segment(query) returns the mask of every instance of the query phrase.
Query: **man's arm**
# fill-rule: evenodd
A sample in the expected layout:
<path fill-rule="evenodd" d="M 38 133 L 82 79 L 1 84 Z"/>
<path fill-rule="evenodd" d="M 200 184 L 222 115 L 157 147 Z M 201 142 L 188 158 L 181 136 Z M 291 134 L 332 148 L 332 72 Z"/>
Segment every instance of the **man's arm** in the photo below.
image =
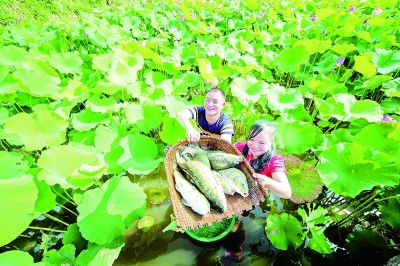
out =
<path fill-rule="evenodd" d="M 196 142 L 200 140 L 200 132 L 196 130 L 193 126 L 190 121 L 191 118 L 192 120 L 192 115 L 189 109 L 185 109 L 177 113 L 177 119 L 180 124 L 185 128 L 187 136 L 187 140 L 190 142 Z"/>
<path fill-rule="evenodd" d="M 232 135 L 230 134 L 223 134 L 222 133 L 221 138 L 231 143 L 232 141 Z"/>

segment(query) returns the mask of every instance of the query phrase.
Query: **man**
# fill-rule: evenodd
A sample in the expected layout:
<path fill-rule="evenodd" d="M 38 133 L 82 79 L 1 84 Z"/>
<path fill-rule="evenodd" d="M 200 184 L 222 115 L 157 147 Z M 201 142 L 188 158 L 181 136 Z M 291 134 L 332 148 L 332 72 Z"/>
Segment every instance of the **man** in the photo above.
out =
<path fill-rule="evenodd" d="M 187 139 L 190 142 L 197 142 L 200 138 L 200 134 L 213 136 L 215 137 L 219 137 L 229 142 L 232 142 L 232 135 L 234 134 L 232 120 L 220 110 L 226 105 L 225 98 L 226 98 L 225 93 L 220 89 L 216 88 L 212 88 L 207 90 L 204 102 L 204 106 L 197 106 L 180 111 L 177 115 L 178 122 L 186 129 Z M 200 132 L 190 123 L 190 119 L 195 120 L 197 125 L 201 130 Z"/>

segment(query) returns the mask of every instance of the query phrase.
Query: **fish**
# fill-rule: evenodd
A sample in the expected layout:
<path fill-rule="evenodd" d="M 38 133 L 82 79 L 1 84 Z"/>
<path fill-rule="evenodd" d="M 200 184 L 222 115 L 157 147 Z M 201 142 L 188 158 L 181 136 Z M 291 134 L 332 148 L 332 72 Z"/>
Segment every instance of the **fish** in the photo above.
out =
<path fill-rule="evenodd" d="M 210 162 L 205 151 L 199 148 L 200 149 L 194 148 L 192 148 L 188 146 L 180 146 L 178 149 L 178 151 L 181 157 L 182 157 L 187 161 L 189 160 L 198 161 L 202 163 L 208 167 L 210 170 L 211 168 Z"/>
<path fill-rule="evenodd" d="M 246 176 L 244 174 L 240 169 L 236 168 L 232 167 L 234 168 L 223 169 L 218 171 L 221 175 L 222 177 L 226 179 L 235 190 L 238 193 L 244 197 L 247 197 L 249 194 L 249 189 Z"/>
<path fill-rule="evenodd" d="M 214 176 L 210 168 L 209 168 L 200 162 L 196 161 L 186 161 L 186 162 L 177 163 L 187 174 L 196 185 L 196 186 L 200 191 L 211 203 L 218 211 L 223 212 L 227 211 L 227 200 L 222 187 L 217 181 Z"/>
<path fill-rule="evenodd" d="M 177 191 L 181 194 L 182 198 L 182 203 L 186 206 L 190 207 L 193 211 L 203 216 L 209 216 L 211 212 L 210 204 L 206 197 L 193 185 L 184 177 L 182 173 L 175 169 L 173 174 L 175 181 L 175 187 Z"/>
<path fill-rule="evenodd" d="M 212 172 L 214 176 L 217 181 L 222 187 L 226 195 L 233 195 L 235 193 L 235 189 L 231 186 L 230 182 L 223 177 L 222 176 L 220 173 L 214 170 L 212 170 Z"/>
<path fill-rule="evenodd" d="M 243 161 L 243 157 L 241 156 L 236 155 L 227 153 L 222 151 L 218 152 L 216 152 L 206 153 L 206 154 L 208 158 L 212 169 L 217 170 L 231 168 L 239 164 L 239 163 Z"/>

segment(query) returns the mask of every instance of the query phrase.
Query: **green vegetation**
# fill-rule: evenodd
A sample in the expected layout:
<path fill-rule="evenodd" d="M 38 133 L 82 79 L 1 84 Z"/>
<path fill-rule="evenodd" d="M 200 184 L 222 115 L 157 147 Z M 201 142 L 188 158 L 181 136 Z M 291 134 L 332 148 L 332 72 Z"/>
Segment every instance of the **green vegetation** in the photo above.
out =
<path fill-rule="evenodd" d="M 129 6 L 130 1 L 126 0 L 78 0 L 74 1 L 64 0 L 17 0 L 13 1 L 1 1 L 0 8 L 0 25 L 5 25 L 19 23 L 30 24 L 28 23 L 46 24 L 52 24 L 54 20 L 61 20 L 73 17 L 79 17 L 83 14 L 93 12 L 94 9 L 98 10 L 102 10 L 106 8 L 114 8 L 118 6 Z"/>
<path fill-rule="evenodd" d="M 206 226 L 200 227 L 202 228 L 194 229 L 190 230 L 190 235 L 196 238 L 196 237 L 204 239 L 209 239 L 214 238 L 220 235 L 225 232 L 231 223 L 232 222 L 232 218 L 230 219 L 224 219 L 220 222 L 216 223 L 211 224 L 213 225 Z"/>
<path fill-rule="evenodd" d="M 285 251 L 298 256 L 296 263 L 311 264 L 316 255 L 332 260 L 338 251 L 343 251 L 359 264 L 371 265 L 373 259 L 380 259 L 375 265 L 382 265 L 393 254 L 399 252 L 400 128 L 400 37 L 398 0 L 348 1 L 226 1 L 203 2 L 199 1 L 166 2 L 154 1 L 134 1 L 124 8 L 104 8 L 72 18 L 78 7 L 66 2 L 34 2 L 20 23 L 15 22 L 28 4 L 19 0 L 2 5 L 3 22 L 7 25 L 9 16 L 14 19 L 10 26 L 0 27 L 0 199 L 0 251 L 0 261 L 20 258 L 29 261 L 76 265 L 100 264 L 115 261 L 126 243 L 126 232 L 137 228 L 136 222 L 150 212 L 157 213 L 166 200 L 162 197 L 150 206 L 148 199 L 152 187 L 161 195 L 166 191 L 164 167 L 165 148 L 186 136 L 176 117 L 176 113 L 189 105 L 201 104 L 206 90 L 214 85 L 224 89 L 228 100 L 224 110 L 235 123 L 235 141 L 245 139 L 248 128 L 258 119 L 268 119 L 277 126 L 276 145 L 282 155 L 297 157 L 287 162 L 289 181 L 294 188 L 294 200 L 276 199 L 270 194 L 265 208 L 254 214 L 253 227 L 258 222 L 262 229 L 246 242 L 256 257 L 266 257 L 268 253 L 256 247 L 266 236 L 276 251 L 276 256 L 285 257 Z M 154 224 L 141 239 L 151 241 L 161 234 L 155 218 Z M 157 183 L 145 189 L 144 182 L 149 175 L 156 175 Z M 379 243 L 379 250 L 371 251 L 360 243 Z M 93 2 L 86 2 L 79 10 L 91 10 Z M 62 13 L 60 19 L 50 19 L 52 11 Z M 49 13 L 33 13 L 41 10 Z"/>

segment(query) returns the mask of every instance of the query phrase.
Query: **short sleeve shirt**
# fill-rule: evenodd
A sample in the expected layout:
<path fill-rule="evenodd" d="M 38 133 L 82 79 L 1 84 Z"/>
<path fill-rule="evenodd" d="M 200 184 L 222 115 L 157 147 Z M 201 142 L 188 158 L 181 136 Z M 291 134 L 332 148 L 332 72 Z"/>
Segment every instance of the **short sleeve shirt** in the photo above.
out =
<path fill-rule="evenodd" d="M 269 162 L 262 171 L 259 172 L 259 174 L 262 174 L 272 178 L 272 173 L 277 172 L 285 172 L 286 174 L 286 169 L 284 165 L 284 160 L 282 156 L 274 154 Z M 241 152 L 242 152 L 246 145 L 246 142 L 238 142 L 234 144 L 237 149 Z M 245 158 L 250 163 L 253 158 L 251 154 L 247 154 Z"/>
<path fill-rule="evenodd" d="M 206 119 L 205 108 L 202 106 L 198 106 L 188 109 L 191 113 L 192 117 L 196 122 L 196 123 L 201 130 L 203 135 L 211 135 L 209 136 L 219 137 L 223 134 L 227 134 L 234 135 L 233 126 L 231 119 L 225 114 L 221 112 L 220 116 L 217 121 L 213 124 L 209 124 Z"/>

